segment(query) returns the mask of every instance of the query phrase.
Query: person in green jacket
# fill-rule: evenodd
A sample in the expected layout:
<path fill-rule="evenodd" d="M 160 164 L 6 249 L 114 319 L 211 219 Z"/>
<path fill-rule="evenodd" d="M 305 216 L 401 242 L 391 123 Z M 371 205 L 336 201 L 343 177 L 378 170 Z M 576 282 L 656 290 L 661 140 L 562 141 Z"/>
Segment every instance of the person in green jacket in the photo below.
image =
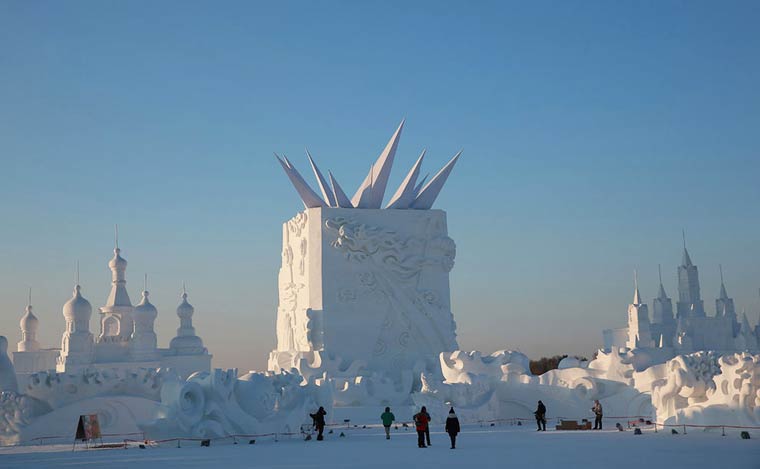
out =
<path fill-rule="evenodd" d="M 392 424 L 395 420 L 394 414 L 390 411 L 390 407 L 386 407 L 385 412 L 381 415 L 381 419 L 385 430 L 386 435 L 386 439 L 390 439 L 390 428 Z"/>

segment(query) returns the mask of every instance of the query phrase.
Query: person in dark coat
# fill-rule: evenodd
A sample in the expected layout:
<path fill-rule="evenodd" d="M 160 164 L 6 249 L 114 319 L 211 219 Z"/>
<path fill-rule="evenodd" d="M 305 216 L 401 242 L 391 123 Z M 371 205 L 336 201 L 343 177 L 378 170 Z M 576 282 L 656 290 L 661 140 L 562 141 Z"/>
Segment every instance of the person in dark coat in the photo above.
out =
<path fill-rule="evenodd" d="M 381 419 L 385 430 L 386 439 L 390 439 L 390 428 L 392 424 L 395 420 L 395 415 L 391 412 L 390 407 L 386 407 L 385 412 L 381 415 Z"/>
<path fill-rule="evenodd" d="M 603 409 L 601 404 L 599 400 L 595 400 L 592 409 L 591 409 L 595 416 L 594 430 L 602 430 Z"/>
<path fill-rule="evenodd" d="M 455 449 L 457 435 L 460 431 L 460 425 L 457 417 L 452 406 L 449 412 L 446 421 L 445 427 L 445 431 L 449 434 L 451 442 L 451 449 Z"/>
<path fill-rule="evenodd" d="M 537 410 L 534 412 L 538 427 L 537 431 L 546 431 L 546 407 L 540 399 L 537 406 Z"/>
<path fill-rule="evenodd" d="M 310 414 L 310 416 L 313 420 L 314 425 L 318 431 L 317 440 L 322 442 L 323 438 L 323 433 L 325 426 L 325 420 L 326 412 L 323 407 L 320 406 L 317 412 L 313 414 Z"/>
<path fill-rule="evenodd" d="M 413 418 L 418 436 L 418 448 L 426 448 L 425 441 L 425 433 L 428 428 L 428 421 L 429 423 L 428 415 L 424 406 L 420 409 L 420 412 L 414 415 Z"/>
<path fill-rule="evenodd" d="M 426 441 L 428 446 L 431 446 L 430 434 L 430 430 L 429 425 L 431 418 L 430 414 L 425 410 L 423 410 L 427 418 L 428 424 L 428 425 L 425 431 Z"/>

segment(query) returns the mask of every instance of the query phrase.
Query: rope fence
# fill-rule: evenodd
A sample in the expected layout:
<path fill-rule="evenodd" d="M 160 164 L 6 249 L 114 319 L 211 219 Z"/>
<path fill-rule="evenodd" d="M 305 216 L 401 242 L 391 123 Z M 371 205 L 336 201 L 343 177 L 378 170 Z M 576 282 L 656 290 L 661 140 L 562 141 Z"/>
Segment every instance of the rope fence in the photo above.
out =
<path fill-rule="evenodd" d="M 299 432 L 276 432 L 249 434 L 242 433 L 226 435 L 218 437 L 176 437 L 161 439 L 147 439 L 143 432 L 101 434 L 101 438 L 112 439 L 117 438 L 121 443 L 117 446 L 126 449 L 131 446 L 154 447 L 169 443 L 176 443 L 176 447 L 181 447 L 181 442 L 199 442 L 207 447 L 211 442 L 231 441 L 233 445 L 245 442 L 253 445 L 257 439 L 271 438 L 275 442 L 284 437 L 289 438 L 300 436 L 310 435 L 312 431 L 312 425 L 304 424 Z M 656 434 L 659 426 L 661 430 L 668 428 L 681 429 L 685 435 L 688 428 L 709 429 L 721 429 L 724 437 L 726 429 L 753 430 L 760 430 L 760 426 L 747 426 L 727 424 L 668 424 L 656 421 L 649 416 L 604 416 L 603 420 L 612 420 L 625 421 L 628 428 L 653 427 Z M 71 443 L 72 436 L 48 435 L 34 438 L 8 446 L 19 446 L 31 444 L 38 444 Z M 536 418 L 518 417 L 507 417 L 498 419 L 478 420 L 471 423 L 474 424 L 494 426 L 499 425 L 522 425 L 522 422 L 534 422 Z M 342 423 L 334 423 L 326 424 L 325 428 L 348 430 L 355 431 L 380 428 L 382 424 L 350 424 L 350 420 Z M 545 419 L 550 420 L 556 420 L 558 424 L 563 420 L 583 421 L 589 419 L 585 417 L 552 416 Z M 400 427 L 407 428 L 414 428 L 413 421 L 400 421 L 395 424 L 396 430 Z M 115 448 L 114 444 L 104 444 L 101 439 L 100 445 L 91 448 Z"/>

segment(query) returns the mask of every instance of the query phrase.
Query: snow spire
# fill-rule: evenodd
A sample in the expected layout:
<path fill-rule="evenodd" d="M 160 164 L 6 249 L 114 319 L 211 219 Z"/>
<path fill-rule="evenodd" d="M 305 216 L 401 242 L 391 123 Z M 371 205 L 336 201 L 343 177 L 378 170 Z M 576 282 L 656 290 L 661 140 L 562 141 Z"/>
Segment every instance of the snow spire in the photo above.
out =
<path fill-rule="evenodd" d="M 724 283 L 722 264 L 719 264 L 720 278 L 721 280 L 720 293 L 719 295 L 720 299 L 727 300 L 728 298 L 727 292 Z"/>
<path fill-rule="evenodd" d="M 411 206 L 411 208 L 418 209 L 430 209 L 443 187 L 454 166 L 461 155 L 463 150 L 460 150 L 420 191 Z"/>
<path fill-rule="evenodd" d="M 332 191 L 328 185 L 326 180 L 321 172 L 318 168 L 311 155 L 307 148 L 305 150 L 310 164 L 317 180 L 320 190 L 324 199 L 328 205 L 333 207 L 337 207 L 336 201 L 334 195 Z"/>
<path fill-rule="evenodd" d="M 305 208 L 322 207 L 326 206 L 326 204 L 311 188 L 304 180 L 300 174 L 284 155 L 281 159 L 275 152 L 275 156 L 301 198 Z"/>
<path fill-rule="evenodd" d="M 658 298 L 663 299 L 667 298 L 667 295 L 664 289 L 664 287 L 662 281 L 661 265 L 659 263 L 658 266 L 659 286 Z"/>
<path fill-rule="evenodd" d="M 368 174 L 351 200 L 354 207 L 361 208 L 381 208 L 382 202 L 402 131 L 406 119 L 403 119 L 387 144 L 383 151 L 371 167 Z"/>
<path fill-rule="evenodd" d="M 640 300 L 642 298 L 641 297 L 638 286 L 638 280 L 637 271 L 638 270 L 634 269 L 634 283 L 635 289 L 633 301 L 632 305 L 638 305 L 642 304 Z"/>
<path fill-rule="evenodd" d="M 397 208 L 404 209 L 409 207 L 416 197 L 415 190 L 415 186 L 420 170 L 422 162 L 427 149 L 423 149 L 417 160 L 394 195 L 393 195 L 386 208 Z"/>
<path fill-rule="evenodd" d="M 380 209 L 382 204 L 401 135 L 405 123 L 403 119 L 375 162 L 371 164 L 367 175 L 352 198 L 348 198 L 331 173 L 328 171 L 329 178 L 325 178 L 307 148 L 306 154 L 317 181 L 321 196 L 311 188 L 287 157 L 275 156 L 299 195 L 306 208 L 331 207 L 349 208 Z M 430 209 L 445 183 L 455 164 L 462 152 L 458 152 L 426 185 L 427 176 L 419 180 L 422 160 L 425 154 L 424 149 L 385 208 L 390 209 Z"/>
<path fill-rule="evenodd" d="M 330 171 L 328 171 L 328 177 L 329 177 L 335 202 L 337 207 L 346 208 L 354 208 L 351 202 L 338 182 Z"/>
<path fill-rule="evenodd" d="M 424 175 L 419 182 L 415 187 L 414 190 L 415 198 L 418 196 L 424 185 L 429 176 L 429 173 Z"/>
<path fill-rule="evenodd" d="M 686 240 L 685 229 L 682 229 L 683 248 L 682 265 L 683 266 L 691 266 L 693 265 L 687 250 L 686 244 Z"/>

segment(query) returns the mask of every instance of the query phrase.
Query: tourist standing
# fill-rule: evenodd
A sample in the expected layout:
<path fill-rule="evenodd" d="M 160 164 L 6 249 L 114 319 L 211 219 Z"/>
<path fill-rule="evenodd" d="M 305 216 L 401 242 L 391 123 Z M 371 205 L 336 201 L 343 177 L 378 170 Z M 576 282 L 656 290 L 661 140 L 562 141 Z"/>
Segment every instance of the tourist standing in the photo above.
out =
<path fill-rule="evenodd" d="M 540 399 L 538 402 L 537 409 L 534 413 L 537 423 L 538 427 L 537 431 L 546 431 L 546 407 Z"/>
<path fill-rule="evenodd" d="M 603 409 L 601 404 L 599 400 L 595 400 L 592 409 L 591 409 L 595 415 L 594 430 L 602 430 Z"/>
<path fill-rule="evenodd" d="M 318 442 L 323 440 L 323 433 L 325 426 L 325 420 L 326 412 L 321 405 L 316 413 L 310 415 L 318 432 L 317 438 Z"/>
<path fill-rule="evenodd" d="M 385 430 L 386 439 L 390 440 L 390 428 L 392 424 L 395 420 L 394 414 L 390 411 L 390 407 L 386 407 L 384 413 L 380 416 Z"/>
<path fill-rule="evenodd" d="M 413 418 L 418 436 L 418 448 L 426 448 L 425 441 L 425 433 L 428 428 L 428 421 L 429 423 L 428 415 L 424 406 L 423 406 L 419 413 L 415 414 Z"/>
<path fill-rule="evenodd" d="M 460 431 L 460 425 L 457 417 L 452 406 L 449 412 L 446 421 L 445 427 L 445 431 L 449 434 L 451 442 L 451 449 L 455 449 L 457 435 Z"/>

